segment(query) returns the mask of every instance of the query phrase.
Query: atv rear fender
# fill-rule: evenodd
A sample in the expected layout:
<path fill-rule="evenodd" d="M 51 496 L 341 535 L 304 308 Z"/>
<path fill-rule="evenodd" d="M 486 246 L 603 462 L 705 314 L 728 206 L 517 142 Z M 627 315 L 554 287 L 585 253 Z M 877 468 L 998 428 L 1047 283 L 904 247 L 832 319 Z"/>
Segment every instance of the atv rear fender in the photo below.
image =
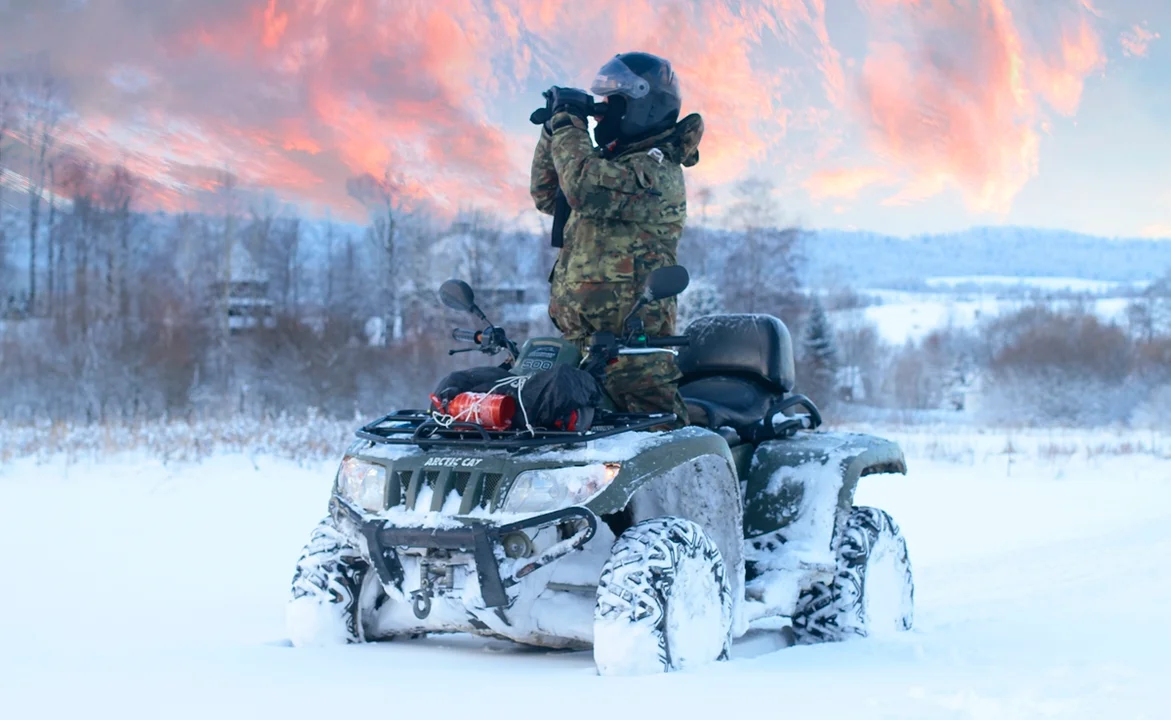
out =
<path fill-rule="evenodd" d="M 744 524 L 745 538 L 754 538 L 786 528 L 802 517 L 819 525 L 815 518 L 805 518 L 810 514 L 823 514 L 833 502 L 831 494 L 836 491 L 836 509 L 842 513 L 849 513 L 858 481 L 862 476 L 881 473 L 906 473 L 905 457 L 896 443 L 864 433 L 799 433 L 794 437 L 762 443 L 754 454 L 746 482 Z"/>

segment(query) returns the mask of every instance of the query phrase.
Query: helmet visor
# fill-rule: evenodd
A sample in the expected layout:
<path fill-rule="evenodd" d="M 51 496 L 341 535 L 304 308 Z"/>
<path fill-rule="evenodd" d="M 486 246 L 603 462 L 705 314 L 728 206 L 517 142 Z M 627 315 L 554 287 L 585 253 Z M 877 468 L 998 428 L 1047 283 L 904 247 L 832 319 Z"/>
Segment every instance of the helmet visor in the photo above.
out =
<path fill-rule="evenodd" d="M 645 97 L 650 91 L 650 82 L 632 72 L 628 66 L 616 56 L 605 64 L 597 74 L 590 89 L 592 94 L 604 97 L 617 94 L 626 95 L 634 99 Z"/>

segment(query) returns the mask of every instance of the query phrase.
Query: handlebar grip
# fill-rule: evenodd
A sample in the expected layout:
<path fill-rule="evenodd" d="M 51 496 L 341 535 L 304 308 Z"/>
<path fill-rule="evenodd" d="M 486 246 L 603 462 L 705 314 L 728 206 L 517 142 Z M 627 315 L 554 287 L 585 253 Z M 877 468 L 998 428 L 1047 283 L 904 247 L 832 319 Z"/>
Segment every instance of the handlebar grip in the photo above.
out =
<path fill-rule="evenodd" d="M 656 348 L 685 347 L 690 345 L 690 340 L 688 336 L 662 336 L 656 337 L 648 338 L 647 343 L 648 347 Z"/>
<path fill-rule="evenodd" d="M 456 341 L 475 343 L 480 344 L 482 335 L 481 332 L 468 330 L 454 329 L 452 332 L 452 336 Z"/>

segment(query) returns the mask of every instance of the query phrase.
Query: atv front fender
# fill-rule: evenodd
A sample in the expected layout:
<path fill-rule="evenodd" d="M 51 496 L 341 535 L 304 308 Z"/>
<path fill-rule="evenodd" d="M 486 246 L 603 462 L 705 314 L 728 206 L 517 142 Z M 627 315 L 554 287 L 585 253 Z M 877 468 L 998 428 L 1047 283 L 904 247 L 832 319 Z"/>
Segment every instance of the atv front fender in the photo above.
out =
<path fill-rule="evenodd" d="M 718 434 L 700 427 L 690 426 L 661 435 L 656 442 L 646 444 L 638 453 L 622 463 L 621 471 L 609 487 L 586 506 L 599 516 L 625 512 L 631 525 L 650 519 L 670 517 L 691 521 L 699 525 L 720 550 L 733 599 L 734 637 L 742 635 L 748 628 L 742 612 L 745 575 L 741 487 L 736 474 L 736 465 L 727 441 Z"/>
<path fill-rule="evenodd" d="M 710 455 L 720 458 L 733 479 L 735 464 L 727 443 L 721 436 L 706 429 L 694 426 L 688 426 L 674 431 L 658 434 L 651 440 L 644 440 L 638 447 L 638 451 L 621 461 L 621 470 L 609 486 L 585 505 L 598 516 L 619 512 L 626 508 L 632 497 L 641 491 L 646 484 L 674 469 Z M 733 480 L 731 491 L 735 500 L 739 503 L 739 490 Z"/>
<path fill-rule="evenodd" d="M 755 452 L 747 479 L 744 520 L 745 538 L 752 538 L 784 529 L 809 513 L 823 514 L 828 508 L 823 500 L 836 490 L 836 509 L 842 513 L 849 513 L 860 476 L 881 473 L 907 473 L 904 455 L 897 443 L 864 433 L 798 433 L 794 437 L 762 443 Z M 816 524 L 816 518 L 807 518 Z"/>

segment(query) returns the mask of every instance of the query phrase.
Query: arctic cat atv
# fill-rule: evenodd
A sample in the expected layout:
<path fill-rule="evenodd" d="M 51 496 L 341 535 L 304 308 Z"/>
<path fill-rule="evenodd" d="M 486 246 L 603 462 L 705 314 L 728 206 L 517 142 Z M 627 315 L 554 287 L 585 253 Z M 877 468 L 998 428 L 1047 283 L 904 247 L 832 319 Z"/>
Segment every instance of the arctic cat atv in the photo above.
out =
<path fill-rule="evenodd" d="M 688 286 L 687 272 L 678 266 L 654 272 L 620 336 L 602 332 L 585 352 L 557 338 L 531 338 L 520 350 L 476 308 L 472 289 L 458 280 L 443 284 L 443 303 L 476 314 L 488 328 L 453 333 L 489 354 L 508 352 L 504 371 L 520 381 L 563 364 L 601 374 L 612 359 L 626 353 L 676 352 L 692 426 L 666 432 L 651 431 L 673 420 L 673 415 L 621 414 L 604 398 L 585 425 L 572 430 L 535 427 L 515 407 L 511 424 L 467 422 L 432 408 L 391 413 L 359 429 L 336 474 L 328 515 L 314 530 L 296 568 L 286 622 L 294 646 L 364 642 L 431 633 L 465 632 L 553 648 L 591 648 L 600 674 L 622 674 L 670 671 L 728 658 L 731 643 L 757 622 L 806 644 L 911 628 L 914 589 L 906 545 L 895 522 L 881 509 L 853 506 L 854 489 L 862 475 L 907 472 L 899 446 L 873 436 L 816 431 L 822 420 L 812 400 L 796 393 L 791 336 L 782 321 L 767 315 L 714 315 L 695 320 L 680 338 L 646 338 L 637 314 L 648 303 L 676 295 Z"/>

